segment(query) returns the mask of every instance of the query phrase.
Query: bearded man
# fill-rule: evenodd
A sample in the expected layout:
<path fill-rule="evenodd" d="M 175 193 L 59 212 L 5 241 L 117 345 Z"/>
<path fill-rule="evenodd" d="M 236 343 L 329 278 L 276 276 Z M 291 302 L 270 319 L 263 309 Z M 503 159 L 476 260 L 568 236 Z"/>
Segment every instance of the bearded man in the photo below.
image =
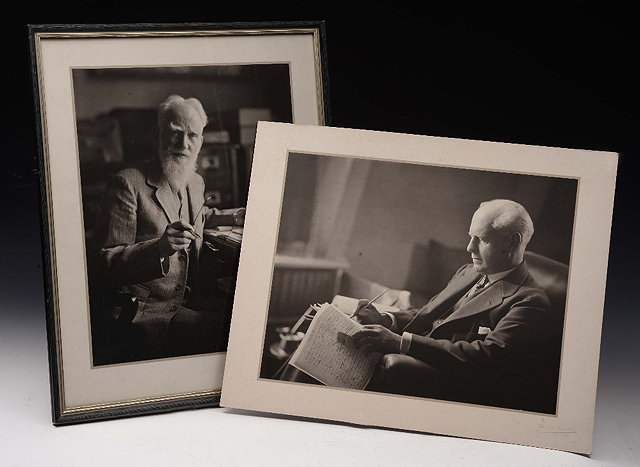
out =
<path fill-rule="evenodd" d="M 127 329 L 126 354 L 115 359 L 128 361 L 196 354 L 224 350 L 226 343 L 223 327 L 222 309 L 198 280 L 198 261 L 201 250 L 204 225 L 215 218 L 214 224 L 238 224 L 243 220 L 228 216 L 219 216 L 204 205 L 204 180 L 195 170 L 198 155 L 203 143 L 203 131 L 207 123 L 207 116 L 201 103 L 195 98 L 186 99 L 174 95 L 167 98 L 158 108 L 159 157 L 116 173 L 107 191 L 104 206 L 97 219 L 96 240 L 100 247 L 93 255 L 93 273 L 105 299 L 101 304 L 112 322 L 124 322 L 119 329 Z"/>

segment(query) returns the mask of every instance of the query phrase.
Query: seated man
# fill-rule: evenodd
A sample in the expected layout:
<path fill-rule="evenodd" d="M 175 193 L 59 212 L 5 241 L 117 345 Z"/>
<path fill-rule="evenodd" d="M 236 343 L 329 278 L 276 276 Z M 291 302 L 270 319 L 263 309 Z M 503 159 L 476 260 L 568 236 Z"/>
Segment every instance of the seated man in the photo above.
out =
<path fill-rule="evenodd" d="M 158 115 L 159 135 L 159 156 L 133 167 L 122 170 L 113 177 L 106 194 L 104 205 L 96 221 L 96 240 L 99 247 L 92 256 L 93 281 L 103 300 L 92 297 L 92 307 L 113 313 L 113 321 L 124 321 L 128 332 L 127 353 L 110 360 L 130 361 L 220 351 L 226 348 L 225 320 L 220 303 L 209 292 L 211 285 L 198 281 L 198 262 L 201 250 L 204 225 L 239 225 L 243 223 L 243 209 L 231 215 L 220 215 L 205 205 L 203 178 L 195 171 L 198 154 L 203 144 L 203 130 L 207 123 L 207 116 L 200 102 L 196 98 L 185 99 L 179 96 L 170 96 L 159 107 Z"/>
<path fill-rule="evenodd" d="M 356 346 L 362 350 L 384 353 L 381 364 L 370 385 L 372 390 L 547 412 L 555 412 L 555 388 L 541 387 L 544 383 L 539 377 L 547 368 L 549 361 L 545 353 L 550 346 L 553 333 L 549 328 L 557 322 L 551 315 L 549 301 L 545 293 L 533 280 L 524 261 L 524 252 L 534 230 L 530 216 L 520 204 L 509 200 L 495 200 L 482 203 L 473 216 L 469 230 L 470 240 L 467 248 L 473 263 L 460 268 L 443 291 L 432 298 L 423 308 L 391 313 L 379 313 L 373 304 L 365 307 L 362 301 L 358 317 L 364 328 L 353 336 Z M 557 370 L 559 362 L 552 363 Z"/>

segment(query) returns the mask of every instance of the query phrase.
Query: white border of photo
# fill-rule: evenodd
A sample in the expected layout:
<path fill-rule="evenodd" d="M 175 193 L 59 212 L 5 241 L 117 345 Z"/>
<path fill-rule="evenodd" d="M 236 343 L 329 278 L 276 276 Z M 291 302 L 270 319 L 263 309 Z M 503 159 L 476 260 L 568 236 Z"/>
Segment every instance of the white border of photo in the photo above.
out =
<path fill-rule="evenodd" d="M 615 182 L 618 157 L 613 153 L 389 133 L 372 131 L 259 122 L 249 198 L 221 403 L 226 407 L 465 437 L 587 453 L 591 451 L 600 342 Z M 527 174 L 575 178 L 579 179 L 567 300 L 557 414 L 549 415 L 398 395 L 326 387 L 319 385 L 260 379 L 260 370 L 288 156 L 291 153 L 316 154 Z"/>

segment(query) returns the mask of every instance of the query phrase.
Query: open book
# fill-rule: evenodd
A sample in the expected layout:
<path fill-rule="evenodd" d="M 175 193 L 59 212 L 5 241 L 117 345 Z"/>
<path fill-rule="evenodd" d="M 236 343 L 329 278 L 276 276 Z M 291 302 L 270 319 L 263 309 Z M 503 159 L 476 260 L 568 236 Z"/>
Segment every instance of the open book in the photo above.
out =
<path fill-rule="evenodd" d="M 350 317 L 357 307 L 358 300 L 349 297 L 337 296 L 331 304 L 324 303 L 316 313 L 303 340 L 290 360 L 290 364 L 328 386 L 340 387 L 356 389 L 364 389 L 369 382 L 374 372 L 376 364 L 380 357 L 380 353 L 365 353 L 357 349 L 351 338 L 362 326 Z"/>

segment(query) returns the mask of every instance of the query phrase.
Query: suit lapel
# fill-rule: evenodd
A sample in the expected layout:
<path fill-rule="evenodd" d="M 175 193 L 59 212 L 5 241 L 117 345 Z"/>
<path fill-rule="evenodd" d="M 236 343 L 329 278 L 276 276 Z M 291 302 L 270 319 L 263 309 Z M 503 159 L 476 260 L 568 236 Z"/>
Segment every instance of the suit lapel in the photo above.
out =
<path fill-rule="evenodd" d="M 176 198 L 176 196 L 171 189 L 169 185 L 166 183 L 157 188 L 155 195 L 157 201 L 158 201 L 166 215 L 170 223 L 172 223 L 179 220 L 178 209 L 178 204 Z"/>
<path fill-rule="evenodd" d="M 201 205 L 199 202 L 199 197 L 195 191 L 194 193 L 194 187 L 189 183 L 186 188 L 189 208 L 189 220 L 192 225 L 197 228 L 200 219 L 193 219 L 200 209 Z M 203 218 L 204 210 L 200 212 L 199 218 Z"/>
<path fill-rule="evenodd" d="M 440 325 L 435 327 L 434 330 L 450 322 L 483 312 L 487 310 L 495 307 L 502 303 L 504 294 L 503 289 L 503 281 L 498 281 L 474 297 L 444 320 Z"/>
<path fill-rule="evenodd" d="M 189 222 L 193 225 L 195 230 L 200 236 L 194 240 L 197 254 L 201 251 L 204 222 L 204 210 L 200 210 L 201 207 L 204 202 L 202 190 L 200 189 L 192 183 L 194 179 L 192 178 L 189 184 L 188 182 L 186 189 L 189 209 Z M 199 219 L 194 219 L 194 217 L 198 212 L 200 211 Z"/>
<path fill-rule="evenodd" d="M 506 297 L 513 295 L 521 286 L 528 275 L 528 268 L 524 262 L 506 277 L 490 285 L 483 291 L 453 313 L 438 326 L 433 331 L 454 321 L 478 314 L 500 305 Z"/>
<path fill-rule="evenodd" d="M 154 197 L 170 223 L 176 222 L 179 218 L 179 205 L 176 196 L 171 189 L 169 185 L 162 177 L 160 173 L 159 167 L 153 167 L 149 172 L 146 181 L 154 190 Z M 189 216 L 189 221 L 194 227 L 200 238 L 196 237 L 195 242 L 196 252 L 200 252 L 202 244 L 201 238 L 203 233 L 204 220 L 204 214 L 199 215 L 200 219 L 194 219 L 195 214 L 199 211 L 202 204 L 204 202 L 203 195 L 199 193 L 199 187 L 194 182 L 195 174 L 187 184 L 186 190 L 188 202 Z"/>
<path fill-rule="evenodd" d="M 153 170 L 147 177 L 146 183 L 154 188 L 154 197 L 168 219 L 169 223 L 173 223 L 179 219 L 176 198 L 168 183 L 161 178 L 157 170 Z"/>
<path fill-rule="evenodd" d="M 426 322 L 436 320 L 446 311 L 450 309 L 457 301 L 478 279 L 480 275 L 470 268 L 465 273 L 455 276 L 443 290 L 429 303 L 405 326 L 404 330 L 410 333 L 412 329 L 424 329 Z"/>
<path fill-rule="evenodd" d="M 433 301 L 430 308 L 434 310 L 439 307 L 445 302 L 449 301 L 455 297 L 454 303 L 465 293 L 466 293 L 473 284 L 478 280 L 480 275 L 477 273 L 469 271 L 469 272 L 458 278 L 450 282 L 440 294 Z"/>

